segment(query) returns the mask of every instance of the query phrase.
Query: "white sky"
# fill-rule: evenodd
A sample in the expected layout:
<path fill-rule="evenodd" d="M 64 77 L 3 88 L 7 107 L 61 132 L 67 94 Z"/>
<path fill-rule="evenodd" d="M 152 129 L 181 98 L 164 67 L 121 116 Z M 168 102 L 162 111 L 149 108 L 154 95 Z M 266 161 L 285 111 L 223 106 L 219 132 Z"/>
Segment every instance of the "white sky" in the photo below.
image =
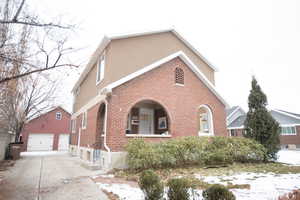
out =
<path fill-rule="evenodd" d="M 124 1 L 109 0 L 105 1 L 95 0 L 27 0 L 31 7 L 40 11 L 44 17 L 63 15 L 66 22 L 78 23 L 79 28 L 70 40 L 72 45 L 79 48 L 84 48 L 73 59 L 85 63 L 101 40 L 104 34 L 168 28 L 173 26 L 212 63 L 220 70 L 216 74 L 216 84 L 217 88 L 230 105 L 240 105 L 247 110 L 247 99 L 250 87 L 251 76 L 255 75 L 263 90 L 267 95 L 269 103 L 269 108 L 277 108 L 293 112 L 300 113 L 300 55 L 300 1 L 296 0 L 226 0 L 188 1 L 148 0 Z M 65 79 L 67 85 L 64 89 L 68 93 L 79 76 L 73 74 Z"/>

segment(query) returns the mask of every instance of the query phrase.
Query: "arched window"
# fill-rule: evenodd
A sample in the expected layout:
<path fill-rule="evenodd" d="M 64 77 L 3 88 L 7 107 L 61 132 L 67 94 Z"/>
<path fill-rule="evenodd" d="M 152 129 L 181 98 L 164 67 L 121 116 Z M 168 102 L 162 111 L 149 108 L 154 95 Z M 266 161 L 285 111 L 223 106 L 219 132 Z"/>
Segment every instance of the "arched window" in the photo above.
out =
<path fill-rule="evenodd" d="M 175 83 L 178 84 L 184 85 L 184 72 L 181 68 L 177 67 L 175 69 Z"/>
<path fill-rule="evenodd" d="M 199 135 L 212 135 L 214 134 L 213 127 L 213 118 L 212 113 L 210 109 L 207 105 L 202 105 L 199 107 L 198 114 L 199 131 Z"/>

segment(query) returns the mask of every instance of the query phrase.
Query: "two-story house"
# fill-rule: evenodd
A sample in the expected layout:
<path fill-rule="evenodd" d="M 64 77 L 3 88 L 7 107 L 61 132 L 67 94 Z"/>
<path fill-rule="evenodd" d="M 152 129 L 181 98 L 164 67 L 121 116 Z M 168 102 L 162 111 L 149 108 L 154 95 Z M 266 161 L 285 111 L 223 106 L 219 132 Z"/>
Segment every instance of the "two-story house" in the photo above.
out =
<path fill-rule="evenodd" d="M 144 32 L 125 35 L 109 36 L 104 37 L 73 88 L 74 100 L 72 119 L 72 133 L 70 151 L 74 154 L 79 155 L 84 160 L 96 163 L 105 168 L 121 168 L 126 166 L 126 154 L 124 147 L 130 139 L 140 137 L 152 142 L 165 140 L 172 138 L 186 136 L 211 136 L 215 135 L 226 136 L 226 117 L 225 108 L 227 104 L 215 88 L 215 76 L 216 68 L 211 64 L 189 43 L 173 29 L 152 32 Z"/>

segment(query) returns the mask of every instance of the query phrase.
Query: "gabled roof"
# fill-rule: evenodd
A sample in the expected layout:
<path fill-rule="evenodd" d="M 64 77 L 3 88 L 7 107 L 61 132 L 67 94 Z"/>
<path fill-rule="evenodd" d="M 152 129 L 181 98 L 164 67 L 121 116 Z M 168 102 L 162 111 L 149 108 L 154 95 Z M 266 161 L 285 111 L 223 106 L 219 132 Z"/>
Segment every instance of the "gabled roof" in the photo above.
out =
<path fill-rule="evenodd" d="M 272 116 L 281 124 L 300 124 L 300 117 L 295 116 L 288 113 L 287 113 L 280 111 L 276 110 L 272 110 L 270 111 Z"/>
<path fill-rule="evenodd" d="M 67 113 L 67 114 L 71 116 L 70 112 L 69 112 L 61 106 L 56 106 L 51 108 L 47 110 L 46 110 L 40 114 L 28 120 L 26 123 L 28 123 L 33 120 L 43 116 L 57 109 L 61 109 Z"/>
<path fill-rule="evenodd" d="M 300 114 L 298 114 L 286 111 L 282 110 L 276 110 L 274 111 L 279 111 L 286 114 L 291 115 L 293 117 L 299 118 L 300 120 Z"/>
<path fill-rule="evenodd" d="M 244 123 L 246 119 L 246 115 L 242 115 L 237 118 L 231 123 L 226 127 L 229 129 L 235 129 L 244 128 Z"/>
<path fill-rule="evenodd" d="M 239 107 L 240 106 L 233 106 L 233 107 L 226 109 L 226 115 L 227 117 Z"/>
<path fill-rule="evenodd" d="M 226 107 L 229 107 L 229 105 L 222 97 L 216 89 L 206 77 L 192 61 L 186 56 L 184 52 L 180 51 L 179 51 L 155 62 L 149 65 L 144 67 L 139 70 L 112 83 L 103 88 L 100 92 L 100 93 L 104 94 L 109 93 L 113 90 L 112 89 L 117 87 L 139 76 L 160 66 L 177 57 L 181 59 L 196 75 L 208 88 Z"/>
<path fill-rule="evenodd" d="M 214 66 L 194 47 L 181 35 L 173 28 L 169 28 L 171 29 L 167 29 L 155 31 L 149 31 L 134 33 L 115 35 L 108 35 L 104 36 L 98 47 L 91 57 L 88 63 L 75 84 L 72 90 L 73 93 L 77 88 L 78 88 L 89 72 L 92 68 L 95 62 L 96 63 L 98 59 L 98 57 L 112 40 L 129 38 L 132 37 L 142 36 L 161 33 L 170 32 L 172 33 L 179 39 L 197 55 L 212 69 L 217 72 L 217 68 Z"/>

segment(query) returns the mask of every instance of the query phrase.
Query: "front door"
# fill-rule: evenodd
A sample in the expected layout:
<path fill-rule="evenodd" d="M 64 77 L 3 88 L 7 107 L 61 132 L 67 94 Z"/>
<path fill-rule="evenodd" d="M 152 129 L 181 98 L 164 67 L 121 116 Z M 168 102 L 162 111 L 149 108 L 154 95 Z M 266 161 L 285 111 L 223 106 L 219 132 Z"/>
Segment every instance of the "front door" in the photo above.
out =
<path fill-rule="evenodd" d="M 140 108 L 139 111 L 139 134 L 154 134 L 154 110 L 149 108 Z"/>

